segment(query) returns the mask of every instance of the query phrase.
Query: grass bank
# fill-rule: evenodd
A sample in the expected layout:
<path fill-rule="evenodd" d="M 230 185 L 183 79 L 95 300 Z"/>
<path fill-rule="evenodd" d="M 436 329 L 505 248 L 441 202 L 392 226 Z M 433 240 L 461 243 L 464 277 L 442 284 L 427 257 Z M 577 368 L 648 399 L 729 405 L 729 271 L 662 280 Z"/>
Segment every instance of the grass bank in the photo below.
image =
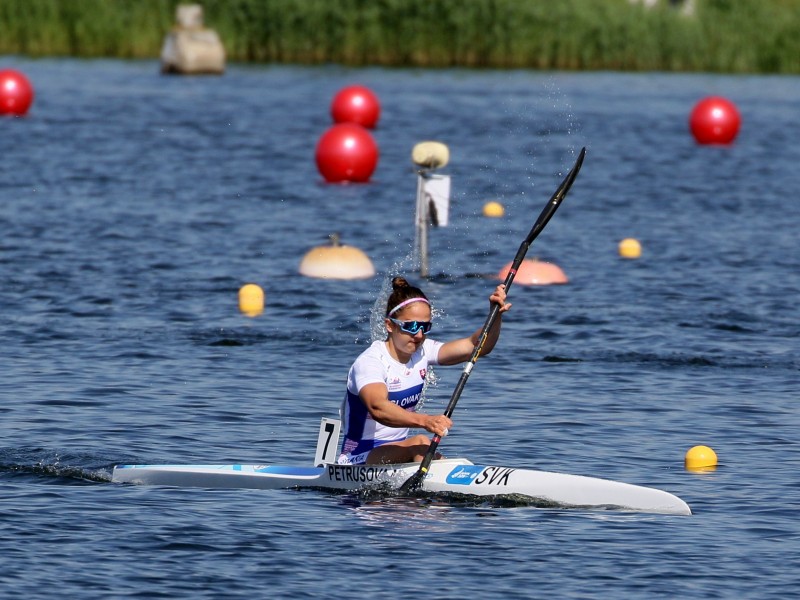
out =
<path fill-rule="evenodd" d="M 206 24 L 220 34 L 230 61 L 274 63 L 446 67 L 675 71 L 701 71 L 731 73 L 800 73 L 800 0 L 696 0 L 695 15 L 685 16 L 664 0 L 652 10 L 625 0 L 203 0 Z M 173 25 L 176 0 L 0 0 L 0 54 L 16 54 L 37 57 L 48 56 L 157 58 L 165 35 Z"/>

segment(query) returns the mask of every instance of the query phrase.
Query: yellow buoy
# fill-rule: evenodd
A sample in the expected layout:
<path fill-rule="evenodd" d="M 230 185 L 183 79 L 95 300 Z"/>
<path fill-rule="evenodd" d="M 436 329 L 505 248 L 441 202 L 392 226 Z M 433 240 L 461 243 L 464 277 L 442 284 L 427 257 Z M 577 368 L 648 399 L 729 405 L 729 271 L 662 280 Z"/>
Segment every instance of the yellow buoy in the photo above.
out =
<path fill-rule="evenodd" d="M 641 245 L 639 241 L 633 238 L 625 238 L 619 244 L 619 253 L 622 258 L 639 258 L 641 255 Z"/>
<path fill-rule="evenodd" d="M 498 218 L 504 216 L 504 209 L 503 205 L 496 201 L 489 201 L 484 205 L 483 210 L 483 215 L 487 217 Z"/>
<path fill-rule="evenodd" d="M 685 468 L 689 470 L 713 470 L 717 465 L 717 456 L 712 448 L 702 445 L 697 445 L 688 450 L 685 456 Z"/>
<path fill-rule="evenodd" d="M 375 270 L 371 261 L 364 252 L 357 248 L 340 244 L 338 235 L 333 233 L 330 237 L 332 241 L 332 245 L 312 248 L 302 259 L 299 269 L 300 274 L 309 277 L 331 279 L 365 279 L 375 275 Z"/>
<path fill-rule="evenodd" d="M 239 307 L 241 312 L 248 316 L 254 317 L 259 315 L 263 312 L 264 306 L 264 292 L 257 284 L 246 284 L 239 289 Z"/>

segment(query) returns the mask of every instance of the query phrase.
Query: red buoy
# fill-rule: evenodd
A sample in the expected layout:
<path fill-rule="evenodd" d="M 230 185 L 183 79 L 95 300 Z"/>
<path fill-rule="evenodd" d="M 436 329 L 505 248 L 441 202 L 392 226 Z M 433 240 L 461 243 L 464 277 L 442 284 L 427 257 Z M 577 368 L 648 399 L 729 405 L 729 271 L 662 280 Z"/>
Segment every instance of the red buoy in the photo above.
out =
<path fill-rule="evenodd" d="M 377 165 L 379 153 L 377 145 L 369 131 L 360 125 L 352 123 L 342 123 L 333 126 L 324 133 L 319 140 L 316 149 L 316 162 L 319 170 L 327 182 L 365 182 L 369 180 Z"/>
<path fill-rule="evenodd" d="M 334 123 L 340 123 L 349 122 L 358 124 L 370 129 L 374 128 L 379 118 L 380 112 L 380 104 L 376 95 L 369 89 L 363 86 L 355 85 L 341 89 L 333 98 L 331 106 L 331 113 Z"/>
<path fill-rule="evenodd" d="M 34 97 L 33 87 L 25 75 L 18 71 L 11 69 L 0 70 L 0 114 L 7 115 L 22 116 L 26 114 L 33 101 Z"/>
<path fill-rule="evenodd" d="M 703 144 L 728 144 L 732 142 L 738 133 L 741 121 L 739 113 L 735 105 L 730 101 L 721 97 L 711 96 L 705 98 L 698 102 L 691 113 L 689 123 L 691 131 L 698 143 Z"/>

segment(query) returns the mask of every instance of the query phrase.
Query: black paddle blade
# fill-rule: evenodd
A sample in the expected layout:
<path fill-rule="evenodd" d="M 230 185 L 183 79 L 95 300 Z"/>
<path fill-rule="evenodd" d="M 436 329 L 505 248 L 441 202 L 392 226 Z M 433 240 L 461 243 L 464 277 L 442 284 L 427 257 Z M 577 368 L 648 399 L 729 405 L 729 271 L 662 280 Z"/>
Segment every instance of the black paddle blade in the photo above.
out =
<path fill-rule="evenodd" d="M 563 180 L 541 212 L 524 243 L 529 246 L 544 228 L 550 220 L 571 188 L 582 166 L 587 149 L 583 146 L 573 167 Z"/>
<path fill-rule="evenodd" d="M 398 490 L 400 494 L 405 495 L 416 491 L 420 489 L 426 473 L 426 470 L 419 469 L 407 480 L 402 484 Z"/>

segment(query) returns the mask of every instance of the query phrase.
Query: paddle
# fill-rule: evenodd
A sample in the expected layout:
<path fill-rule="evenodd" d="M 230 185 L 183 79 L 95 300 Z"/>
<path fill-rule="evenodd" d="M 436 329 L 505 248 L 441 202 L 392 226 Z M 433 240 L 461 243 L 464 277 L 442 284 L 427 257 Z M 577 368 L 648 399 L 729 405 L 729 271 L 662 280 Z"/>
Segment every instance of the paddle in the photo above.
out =
<path fill-rule="evenodd" d="M 544 228 L 552 217 L 570 189 L 582 165 L 586 149 L 582 148 L 572 169 L 567 175 L 540 214 L 526 238 L 521 244 L 518 250 L 504 282 L 506 294 L 508 293 L 517 271 L 525 256 L 531 244 Z M 490 330 L 499 314 L 500 306 L 493 304 L 481 332 L 477 343 L 470 359 L 465 366 L 444 413 L 449 419 L 452 415 L 456 405 L 468 379 L 474 365 L 479 357 Z M 399 487 L 399 492 L 404 494 L 419 488 L 427 473 L 441 439 L 439 435 L 434 435 L 428 450 L 422 461 L 418 470 L 406 481 Z"/>

